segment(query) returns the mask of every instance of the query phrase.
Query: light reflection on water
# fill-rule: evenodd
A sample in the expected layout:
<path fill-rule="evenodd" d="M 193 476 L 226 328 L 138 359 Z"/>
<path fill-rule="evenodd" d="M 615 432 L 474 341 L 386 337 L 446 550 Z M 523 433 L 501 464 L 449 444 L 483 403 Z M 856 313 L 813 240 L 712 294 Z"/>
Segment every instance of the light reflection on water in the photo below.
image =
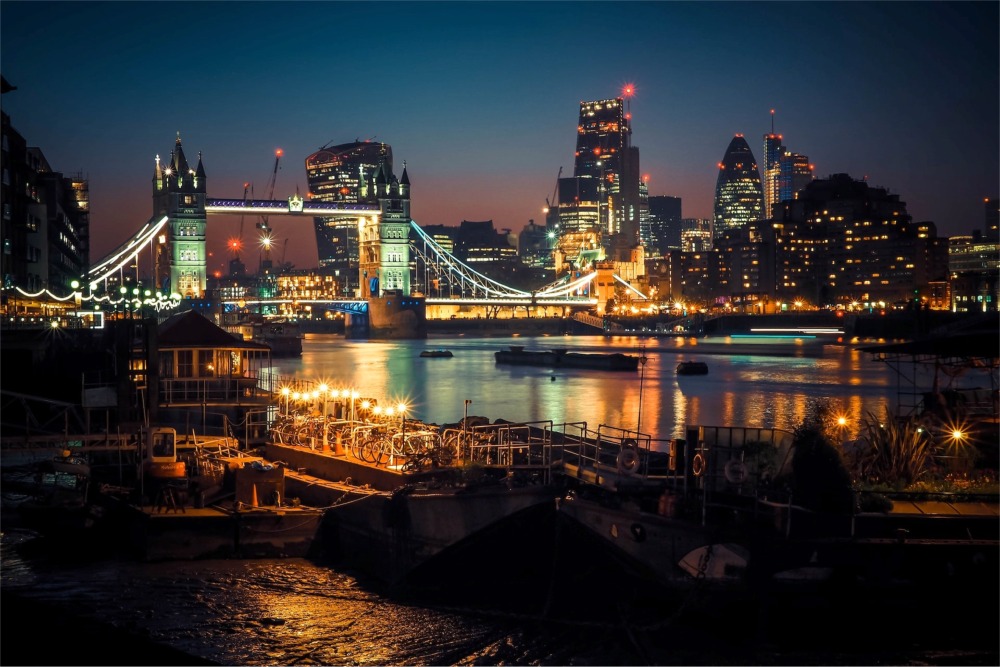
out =
<path fill-rule="evenodd" d="M 804 346 L 792 340 L 772 345 L 709 343 L 696 339 L 581 336 L 471 338 L 463 336 L 440 336 L 420 341 L 349 341 L 338 335 L 308 334 L 301 359 L 278 359 L 273 364 L 280 375 L 328 382 L 332 387 L 355 387 L 363 395 L 407 402 L 410 416 L 438 424 L 458 422 L 464 416 L 465 400 L 472 400 L 468 414 L 515 421 L 586 422 L 594 427 L 603 423 L 633 430 L 641 417 L 641 430 L 657 438 L 683 437 L 685 424 L 759 427 L 792 430 L 801 423 L 813 401 L 824 399 L 851 421 L 846 438 L 856 435 L 859 422 L 868 412 L 881 415 L 894 404 L 895 378 L 888 366 L 851 347 L 814 343 Z M 497 365 L 493 353 L 513 344 L 536 350 L 563 348 L 586 352 L 620 352 L 648 358 L 639 372 L 622 372 Z M 694 359 L 707 362 L 711 371 L 706 376 L 676 376 L 676 363 Z M 420 358 L 421 350 L 443 347 L 451 350 L 453 358 Z"/>

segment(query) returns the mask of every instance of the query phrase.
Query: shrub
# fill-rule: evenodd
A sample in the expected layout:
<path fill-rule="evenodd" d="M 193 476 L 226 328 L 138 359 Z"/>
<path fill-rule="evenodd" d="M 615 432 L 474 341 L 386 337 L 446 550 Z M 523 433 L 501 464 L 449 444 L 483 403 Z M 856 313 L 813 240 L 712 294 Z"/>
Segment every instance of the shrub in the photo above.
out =
<path fill-rule="evenodd" d="M 859 460 L 859 475 L 862 481 L 875 484 L 883 483 L 902 489 L 929 474 L 934 464 L 932 443 L 926 432 L 914 419 L 900 420 L 887 409 L 885 419 L 880 419 L 870 412 L 862 422 L 862 439 L 868 446 Z"/>
<path fill-rule="evenodd" d="M 854 508 L 854 497 L 851 478 L 837 447 L 830 440 L 825 427 L 830 408 L 824 403 L 815 405 L 812 412 L 794 432 L 792 446 L 792 471 L 790 479 L 785 480 L 792 493 L 792 502 L 816 511 L 842 513 L 851 513 Z"/>

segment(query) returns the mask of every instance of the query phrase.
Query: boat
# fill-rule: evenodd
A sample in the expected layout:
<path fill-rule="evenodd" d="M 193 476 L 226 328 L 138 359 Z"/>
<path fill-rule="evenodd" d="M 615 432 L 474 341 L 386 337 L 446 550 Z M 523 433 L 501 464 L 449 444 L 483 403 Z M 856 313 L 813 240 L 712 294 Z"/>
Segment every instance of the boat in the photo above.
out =
<path fill-rule="evenodd" d="M 676 369 L 676 375 L 703 375 L 708 373 L 708 366 L 705 362 L 691 361 L 685 361 L 678 363 Z"/>
<path fill-rule="evenodd" d="M 74 539 L 80 536 L 82 532 L 93 527 L 101 514 L 91 503 L 91 469 L 85 458 L 65 448 L 54 456 L 31 463 L 4 468 L 3 480 L 4 500 L 15 507 L 20 520 L 30 529 L 47 536 Z"/>
<path fill-rule="evenodd" d="M 187 560 L 207 558 L 256 558 L 306 556 L 314 549 L 324 510 L 288 500 L 285 493 L 285 467 L 238 450 L 230 438 L 222 438 L 191 443 L 181 440 L 173 427 L 152 426 L 142 430 L 140 446 L 142 454 L 137 485 L 132 487 L 106 488 L 102 498 L 109 516 L 122 528 L 119 532 L 125 538 L 119 546 L 142 561 Z"/>
<path fill-rule="evenodd" d="M 496 363 L 501 364 L 541 366 L 557 368 L 567 368 L 624 371 L 637 370 L 640 358 L 620 353 L 580 353 L 563 350 L 531 351 L 525 350 L 523 346 L 509 346 L 508 349 L 495 352 Z"/>
<path fill-rule="evenodd" d="M 427 358 L 449 358 L 453 357 L 453 353 L 449 350 L 445 349 L 437 349 L 433 350 L 425 350 L 420 353 L 420 357 Z"/>
<path fill-rule="evenodd" d="M 299 357 L 302 353 L 302 333 L 297 322 L 284 318 L 271 318 L 256 314 L 242 314 L 228 313 L 223 315 L 222 328 L 231 334 L 243 340 L 268 346 L 273 357 Z"/>
<path fill-rule="evenodd" d="M 552 512 L 559 491 L 551 477 L 551 427 L 531 428 L 527 425 L 471 418 L 465 424 L 440 427 L 407 420 L 405 433 L 387 424 L 373 422 L 371 414 L 332 425 L 326 446 L 321 443 L 316 448 L 273 441 L 266 446 L 265 457 L 286 462 L 286 494 L 311 505 L 327 507 L 322 536 L 322 552 L 344 566 L 356 569 L 391 588 L 407 587 L 445 555 L 512 526 L 534 526 L 536 517 Z M 377 441 L 400 448 L 384 455 L 371 452 Z M 492 548 L 528 549 L 534 546 L 514 542 Z M 404 453 L 404 442 L 421 445 Z"/>
<path fill-rule="evenodd" d="M 794 435 L 780 430 L 736 427 L 687 426 L 685 438 L 658 442 L 637 433 L 607 429 L 563 444 L 565 477 L 570 487 L 557 506 L 563 520 L 615 555 L 629 572 L 664 590 L 697 592 L 717 601 L 720 596 L 781 596 L 792 601 L 837 589 L 878 597 L 890 590 L 918 594 L 941 584 L 941 573 L 948 572 L 949 586 L 988 586 L 1000 568 L 999 508 L 982 502 L 943 507 L 941 502 L 905 502 L 892 512 L 806 507 L 797 504 L 784 488 L 770 482 L 792 471 Z"/>
<path fill-rule="evenodd" d="M 286 319 L 280 320 L 267 320 L 254 324 L 251 338 L 253 342 L 261 343 L 270 346 L 273 357 L 300 357 L 302 353 L 302 337 L 298 324 Z"/>

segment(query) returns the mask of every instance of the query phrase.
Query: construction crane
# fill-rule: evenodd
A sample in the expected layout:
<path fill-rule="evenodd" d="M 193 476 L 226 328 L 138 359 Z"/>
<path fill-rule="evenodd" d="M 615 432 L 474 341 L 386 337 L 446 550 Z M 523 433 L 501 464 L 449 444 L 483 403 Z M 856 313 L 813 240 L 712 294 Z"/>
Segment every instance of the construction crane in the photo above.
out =
<path fill-rule="evenodd" d="M 558 190 L 559 180 L 561 177 L 562 170 L 562 166 L 560 166 L 558 171 L 554 189 L 553 192 L 551 202 L 547 196 L 546 201 L 546 214 L 554 206 L 557 200 L 558 196 Z"/>
<path fill-rule="evenodd" d="M 243 248 L 243 235 L 244 217 L 242 213 L 241 214 L 238 236 L 230 239 L 228 245 L 232 252 L 232 257 L 229 263 L 229 275 L 234 276 L 244 275 L 246 271 L 246 267 L 241 260 L 241 252 Z M 245 206 L 250 183 L 244 183 L 243 206 Z"/>
<path fill-rule="evenodd" d="M 554 189 L 553 192 L 551 201 L 546 197 L 546 206 L 545 210 L 546 216 L 546 226 L 549 226 L 550 219 L 557 218 L 553 213 L 553 209 L 557 206 L 559 182 L 563 168 L 560 166 L 558 171 Z"/>
<path fill-rule="evenodd" d="M 280 160 L 283 154 L 283 150 L 278 148 L 275 153 L 275 160 L 272 173 L 268 183 L 268 201 L 273 200 L 274 190 L 276 182 L 276 175 L 279 168 Z M 268 216 L 261 216 L 261 220 L 257 223 L 257 227 L 264 234 L 268 233 L 271 229 L 268 223 Z"/>
<path fill-rule="evenodd" d="M 240 254 L 243 247 L 244 214 L 241 212 L 239 231 L 236 238 L 230 239 L 229 246 L 233 252 L 233 259 L 238 262 L 241 258 Z M 250 186 L 250 183 L 245 183 L 241 210 L 245 207 Z"/>

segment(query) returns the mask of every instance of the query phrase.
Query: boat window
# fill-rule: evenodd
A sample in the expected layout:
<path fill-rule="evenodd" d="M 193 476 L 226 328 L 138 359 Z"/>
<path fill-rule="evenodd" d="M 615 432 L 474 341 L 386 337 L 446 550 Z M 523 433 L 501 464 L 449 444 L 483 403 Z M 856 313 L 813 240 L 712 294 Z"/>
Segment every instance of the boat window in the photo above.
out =
<path fill-rule="evenodd" d="M 202 377 L 211 376 L 215 376 L 215 369 L 213 361 L 214 355 L 213 350 L 198 350 L 198 375 Z"/>
<path fill-rule="evenodd" d="M 181 350 L 177 352 L 177 377 L 184 378 L 188 378 L 193 377 L 194 373 L 193 362 L 193 351 L 189 350 Z"/>
<path fill-rule="evenodd" d="M 167 378 L 174 377 L 174 351 L 167 351 L 165 352 L 161 352 L 159 356 L 159 373 L 160 377 Z"/>

